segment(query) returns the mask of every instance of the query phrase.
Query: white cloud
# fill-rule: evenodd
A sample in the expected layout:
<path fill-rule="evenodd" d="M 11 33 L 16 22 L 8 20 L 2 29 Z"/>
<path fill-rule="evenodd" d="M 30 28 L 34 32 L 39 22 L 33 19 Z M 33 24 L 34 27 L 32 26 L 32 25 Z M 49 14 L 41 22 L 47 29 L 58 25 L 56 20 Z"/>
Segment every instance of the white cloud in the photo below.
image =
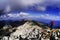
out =
<path fill-rule="evenodd" d="M 37 15 L 33 16 L 35 15 L 31 15 L 28 13 L 21 12 L 20 15 L 21 16 L 22 14 L 23 18 L 28 18 L 26 19 L 32 18 L 32 19 L 36 18 L 41 19 L 53 20 L 60 20 L 60 16 L 51 15 L 49 14 L 40 14 L 39 16 Z"/>
<path fill-rule="evenodd" d="M 19 5 L 20 3 L 25 6 L 27 6 L 30 5 L 28 6 L 32 5 L 37 4 L 43 1 L 41 0 L 18 0 Z"/>
<path fill-rule="evenodd" d="M 60 20 L 60 16 L 57 16 L 48 14 L 44 14 L 36 15 L 32 15 L 29 13 L 23 12 L 19 12 L 21 13 L 11 14 L 13 13 L 2 16 L 1 17 L 1 18 L 5 17 L 3 18 L 7 17 L 11 18 L 9 17 L 15 18 L 19 17 L 27 19 L 37 19 L 35 18 L 39 19 L 43 19 L 50 20 L 55 20 L 59 21 Z"/>
<path fill-rule="evenodd" d="M 17 15 L 14 16 L 14 13 L 13 15 L 11 14 L 7 14 L 8 17 L 14 17 Z"/>
<path fill-rule="evenodd" d="M 60 16 L 51 15 L 47 14 L 43 14 L 43 16 L 39 15 L 42 17 L 41 18 L 49 20 L 60 20 Z"/>
<path fill-rule="evenodd" d="M 42 19 L 53 20 L 60 20 L 60 16 L 58 16 L 47 14 L 41 14 L 38 16 L 39 15 L 35 15 L 37 16 L 31 15 L 28 13 L 21 12 L 22 16 L 25 18 L 29 19 L 30 18 L 34 19 L 35 18 Z"/>
<path fill-rule="evenodd" d="M 21 13 L 17 13 L 13 14 L 15 13 L 10 13 L 4 16 L 8 17 L 6 16 L 11 17 L 15 17 L 13 18 L 17 17 L 21 17 L 25 18 L 29 16 L 30 14 L 23 12 L 19 12 Z"/>
<path fill-rule="evenodd" d="M 30 13 L 20 12 L 19 15 L 22 16 L 28 16 L 29 14 Z"/>

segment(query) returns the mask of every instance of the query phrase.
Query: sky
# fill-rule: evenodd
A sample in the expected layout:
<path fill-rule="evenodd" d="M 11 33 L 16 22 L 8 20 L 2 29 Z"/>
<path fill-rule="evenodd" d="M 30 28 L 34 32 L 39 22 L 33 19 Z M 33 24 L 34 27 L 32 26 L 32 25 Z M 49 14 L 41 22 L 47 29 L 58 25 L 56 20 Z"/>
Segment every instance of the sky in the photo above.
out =
<path fill-rule="evenodd" d="M 60 0 L 0 0 L 0 11 L 2 10 L 4 11 L 0 12 L 1 13 L 0 14 L 4 14 L 2 15 L 0 15 L 0 20 L 14 20 L 27 19 L 33 20 L 40 21 L 48 23 L 52 20 L 54 20 L 56 24 L 56 25 L 60 25 Z M 48 21 L 47 22 L 47 20 L 48 20 Z"/>

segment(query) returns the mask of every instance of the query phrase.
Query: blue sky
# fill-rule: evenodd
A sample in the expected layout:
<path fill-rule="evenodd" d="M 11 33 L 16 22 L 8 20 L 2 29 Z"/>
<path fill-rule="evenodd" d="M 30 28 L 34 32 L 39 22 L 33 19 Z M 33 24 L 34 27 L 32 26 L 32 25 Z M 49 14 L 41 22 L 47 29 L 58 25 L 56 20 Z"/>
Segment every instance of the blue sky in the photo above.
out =
<path fill-rule="evenodd" d="M 40 21 L 49 23 L 51 20 L 54 20 L 57 25 L 60 25 L 59 22 L 60 24 L 60 0 L 0 0 L 0 10 L 3 10 L 4 9 L 3 13 L 4 11 L 4 15 L 2 15 L 0 16 L 0 20 L 6 20 L 10 19 L 11 20 L 17 20 L 15 19 L 19 20 L 24 18 L 25 19 L 29 19 L 39 21 L 40 19 Z M 1 14 L 3 14 L 2 12 Z M 48 20 L 48 21 L 47 22 L 47 20 Z"/>

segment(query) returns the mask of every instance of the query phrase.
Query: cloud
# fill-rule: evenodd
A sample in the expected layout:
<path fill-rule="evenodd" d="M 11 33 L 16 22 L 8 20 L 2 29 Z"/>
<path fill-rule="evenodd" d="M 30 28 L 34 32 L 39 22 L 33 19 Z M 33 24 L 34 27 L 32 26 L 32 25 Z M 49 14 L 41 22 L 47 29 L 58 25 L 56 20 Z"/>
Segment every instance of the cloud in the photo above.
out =
<path fill-rule="evenodd" d="M 60 0 L 1 0 L 3 1 L 0 0 L 0 4 L 1 5 L 5 5 L 5 6 L 3 6 L 2 7 L 1 9 L 1 7 L 0 5 L 0 7 L 1 10 L 3 7 L 4 7 L 7 5 L 9 4 L 12 8 L 13 9 L 15 10 L 15 7 L 17 10 L 17 8 L 21 10 L 21 9 L 25 10 L 23 9 L 28 10 L 29 10 L 29 7 L 32 7 L 34 6 L 34 9 L 38 11 L 46 11 L 46 7 L 49 6 L 55 6 L 59 8 L 60 8 Z M 34 10 L 32 8 L 30 9 Z M 18 6 L 19 6 L 19 7 L 18 8 Z"/>
<path fill-rule="evenodd" d="M 22 16 L 25 18 L 30 19 L 28 18 L 32 19 L 30 18 L 35 19 L 33 18 L 37 19 L 35 18 L 40 19 L 52 20 L 60 20 L 60 16 L 50 15 L 51 14 L 46 14 L 34 15 L 36 16 L 32 15 L 31 15 L 28 13 L 21 12 Z"/>
<path fill-rule="evenodd" d="M 21 4 L 25 6 L 37 5 L 41 5 L 39 6 L 44 5 L 51 5 L 56 4 L 60 2 L 60 0 L 16 0 L 17 3 L 21 5 Z"/>
<path fill-rule="evenodd" d="M 33 15 L 26 16 L 24 17 L 28 19 L 29 18 L 35 19 L 33 18 L 37 19 L 35 18 L 40 19 L 52 20 L 59 21 L 60 20 L 60 16 L 58 16 L 47 14 L 41 14 L 39 16 L 37 15 L 35 16 Z"/>
<path fill-rule="evenodd" d="M 18 0 L 19 5 L 20 3 L 25 6 L 28 6 L 40 3 L 41 2 L 43 1 L 41 0 Z"/>
<path fill-rule="evenodd" d="M 31 20 L 36 19 L 41 19 L 52 20 L 59 21 L 60 20 L 60 16 L 57 16 L 48 14 L 44 14 L 36 15 L 32 15 L 29 13 L 23 12 L 19 12 L 21 13 L 17 13 L 15 14 L 11 13 L 6 15 L 0 16 L 0 18 L 8 18 L 6 19 L 11 18 L 20 18 L 29 19 L 33 19 Z"/>
<path fill-rule="evenodd" d="M 19 15 L 22 16 L 29 16 L 29 13 L 22 12 L 21 11 Z"/>
<path fill-rule="evenodd" d="M 31 10 L 28 8 L 31 7 L 32 11 L 37 10 L 37 11 L 46 11 L 46 9 L 48 6 L 54 6 L 54 7 L 56 6 L 57 7 L 60 8 L 60 1 L 59 0 L 11 0 L 11 2 L 10 3 L 13 3 L 11 5 L 13 4 L 14 5 L 13 8 L 16 7 L 19 9 L 19 7 L 20 7 L 20 11 L 22 8 L 23 10 Z M 18 5 L 20 6 L 18 7 Z M 17 5 L 17 6 L 16 6 Z"/>
<path fill-rule="evenodd" d="M 60 16 L 58 16 L 47 14 L 43 14 L 43 16 L 40 15 L 40 16 L 42 19 L 53 20 L 60 20 Z"/>
<path fill-rule="evenodd" d="M 46 7 L 44 6 L 38 6 L 37 5 L 36 10 L 41 11 L 46 11 Z"/>
<path fill-rule="evenodd" d="M 1 17 L 5 17 L 3 16 L 8 17 L 14 17 L 12 18 L 19 17 L 24 17 L 22 18 L 26 17 L 25 18 L 29 16 L 30 14 L 23 12 L 19 12 L 21 13 L 17 13 L 13 14 L 15 13 L 10 13 L 6 15 L 2 16 L 0 16 Z"/>

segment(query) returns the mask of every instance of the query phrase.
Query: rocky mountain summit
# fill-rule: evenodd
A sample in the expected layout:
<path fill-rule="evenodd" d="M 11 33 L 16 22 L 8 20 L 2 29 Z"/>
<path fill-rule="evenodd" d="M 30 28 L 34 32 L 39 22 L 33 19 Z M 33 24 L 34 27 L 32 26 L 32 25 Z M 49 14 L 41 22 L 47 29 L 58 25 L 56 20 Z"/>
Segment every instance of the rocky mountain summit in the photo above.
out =
<path fill-rule="evenodd" d="M 23 20 L 25 21 L 24 24 L 21 25 L 16 27 L 12 27 L 11 25 L 6 25 L 1 29 L 5 32 L 5 36 L 4 34 L 2 38 L 3 40 L 5 38 L 6 40 L 10 39 L 8 40 L 50 40 L 52 34 L 53 37 L 54 35 L 54 39 L 56 39 L 60 38 L 60 29 L 52 29 L 47 26 L 49 25 L 45 25 L 45 24 L 34 21 L 28 20 Z M 10 37 L 6 39 L 7 38 L 4 37 Z M 5 28 L 5 26 L 6 26 L 6 27 Z M 10 26 L 10 27 L 9 28 L 9 26 Z M 7 34 L 7 35 L 6 36 L 6 34 Z M 8 36 L 8 34 L 9 34 L 9 35 Z M 58 35 L 58 36 L 57 37 L 57 35 Z"/>

